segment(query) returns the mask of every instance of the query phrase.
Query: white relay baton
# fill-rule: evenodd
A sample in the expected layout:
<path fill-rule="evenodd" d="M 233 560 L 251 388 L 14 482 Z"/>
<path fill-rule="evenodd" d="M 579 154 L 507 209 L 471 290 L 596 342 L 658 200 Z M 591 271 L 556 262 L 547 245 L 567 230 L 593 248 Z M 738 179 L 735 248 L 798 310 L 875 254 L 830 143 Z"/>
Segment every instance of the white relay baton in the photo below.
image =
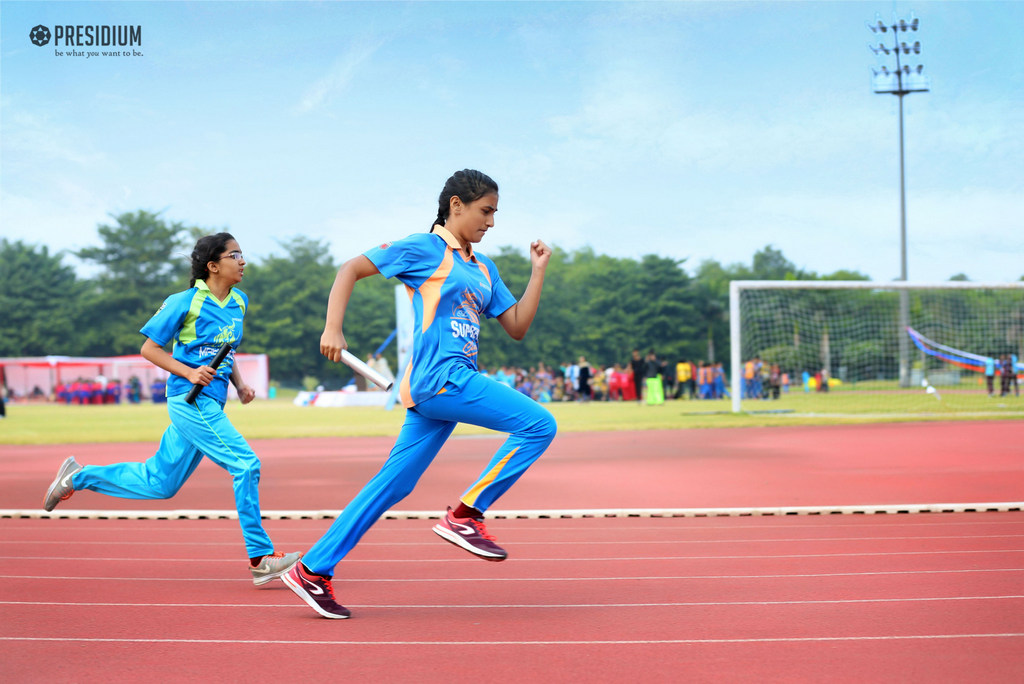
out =
<path fill-rule="evenodd" d="M 341 350 L 341 361 L 343 362 L 356 372 L 371 381 L 385 391 L 390 391 L 394 383 L 389 381 L 379 373 L 346 349 Z"/>

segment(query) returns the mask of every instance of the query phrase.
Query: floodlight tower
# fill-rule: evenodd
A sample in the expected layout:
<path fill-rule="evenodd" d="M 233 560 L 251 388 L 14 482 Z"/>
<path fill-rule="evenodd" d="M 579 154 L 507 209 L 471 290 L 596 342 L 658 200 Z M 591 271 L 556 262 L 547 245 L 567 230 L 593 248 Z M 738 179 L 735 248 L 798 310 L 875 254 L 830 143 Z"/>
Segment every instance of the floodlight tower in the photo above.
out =
<path fill-rule="evenodd" d="M 876 94 L 892 94 L 899 98 L 899 163 L 900 185 L 900 240 L 901 260 L 900 281 L 908 280 L 907 257 L 905 179 L 904 148 L 904 120 L 903 97 L 911 93 L 929 91 L 927 78 L 923 76 L 923 65 L 919 64 L 915 68 L 902 64 L 901 56 L 919 55 L 921 51 L 920 40 L 910 44 L 905 40 L 907 32 L 916 33 L 919 27 L 919 19 L 912 14 L 910 21 L 893 18 L 893 22 L 887 25 L 876 15 L 875 23 L 867 23 L 868 28 L 882 39 L 877 45 L 868 45 L 872 52 L 882 60 L 887 62 L 891 54 L 895 59 L 895 70 L 890 70 L 890 64 L 884 64 L 878 68 L 873 68 L 873 89 Z M 909 323 L 909 294 L 907 290 L 900 290 L 899 355 L 899 383 L 901 387 L 910 387 L 910 342 L 907 330 Z M 892 32 L 892 44 L 887 46 L 883 39 Z"/>

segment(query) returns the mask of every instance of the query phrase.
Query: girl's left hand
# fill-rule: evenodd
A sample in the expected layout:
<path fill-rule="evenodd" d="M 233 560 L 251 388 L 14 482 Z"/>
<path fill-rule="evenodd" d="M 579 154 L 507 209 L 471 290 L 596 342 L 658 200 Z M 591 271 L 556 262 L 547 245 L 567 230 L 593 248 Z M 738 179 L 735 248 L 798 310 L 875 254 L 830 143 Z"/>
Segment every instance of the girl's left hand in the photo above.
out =
<path fill-rule="evenodd" d="M 531 243 L 530 249 L 532 266 L 536 268 L 545 268 L 550 258 L 552 251 L 543 241 L 539 239 Z"/>
<path fill-rule="evenodd" d="M 236 388 L 239 400 L 244 405 L 250 403 L 255 397 L 255 392 L 254 388 L 246 384 L 243 384 Z"/>

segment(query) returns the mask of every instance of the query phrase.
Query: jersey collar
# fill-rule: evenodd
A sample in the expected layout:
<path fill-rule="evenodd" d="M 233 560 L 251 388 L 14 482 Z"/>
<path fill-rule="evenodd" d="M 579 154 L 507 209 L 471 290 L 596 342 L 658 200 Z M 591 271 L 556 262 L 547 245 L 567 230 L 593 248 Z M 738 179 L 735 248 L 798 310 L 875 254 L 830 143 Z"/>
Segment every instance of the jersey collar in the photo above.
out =
<path fill-rule="evenodd" d="M 224 300 L 218 299 L 212 292 L 205 280 L 201 279 L 196 279 L 194 287 L 201 291 L 206 291 L 211 299 L 215 300 L 222 308 L 233 299 L 231 295 L 232 290 L 229 291 Z"/>
<path fill-rule="evenodd" d="M 443 226 L 435 224 L 433 228 L 433 232 L 438 235 L 455 251 L 461 253 L 463 248 L 453 234 Z M 469 258 L 475 259 L 475 257 L 471 243 L 467 243 L 466 247 L 469 249 Z"/>

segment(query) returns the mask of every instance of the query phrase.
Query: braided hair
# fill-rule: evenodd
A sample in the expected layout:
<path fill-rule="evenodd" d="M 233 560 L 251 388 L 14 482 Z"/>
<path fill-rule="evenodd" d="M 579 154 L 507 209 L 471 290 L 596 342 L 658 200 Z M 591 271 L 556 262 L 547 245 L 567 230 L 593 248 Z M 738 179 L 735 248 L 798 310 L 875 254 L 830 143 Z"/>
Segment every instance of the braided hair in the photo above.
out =
<path fill-rule="evenodd" d="M 204 236 L 197 241 L 190 257 L 191 261 L 191 278 L 189 287 L 193 287 L 198 279 L 206 280 L 209 276 L 208 262 L 217 260 L 220 254 L 225 248 L 228 242 L 234 240 L 233 236 L 225 231 L 217 234 Z"/>
<path fill-rule="evenodd" d="M 439 197 L 439 202 L 437 218 L 431 224 L 430 233 L 435 225 L 445 225 L 450 212 L 450 198 L 457 196 L 463 203 L 468 204 L 488 194 L 498 192 L 498 187 L 495 181 L 482 172 L 470 169 L 466 169 L 456 172 L 447 180 Z"/>

